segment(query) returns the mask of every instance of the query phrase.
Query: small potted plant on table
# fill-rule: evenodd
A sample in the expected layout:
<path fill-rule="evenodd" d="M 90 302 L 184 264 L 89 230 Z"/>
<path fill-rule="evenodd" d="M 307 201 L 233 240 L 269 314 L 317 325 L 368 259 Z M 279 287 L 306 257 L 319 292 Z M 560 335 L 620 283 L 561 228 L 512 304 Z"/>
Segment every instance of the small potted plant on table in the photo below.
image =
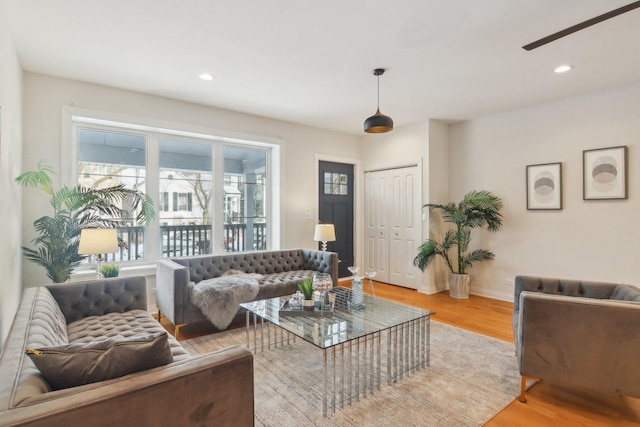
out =
<path fill-rule="evenodd" d="M 315 303 L 313 297 L 313 293 L 314 291 L 313 286 L 313 282 L 312 278 L 308 277 L 298 284 L 299 289 L 303 295 L 304 299 L 303 305 L 305 310 L 314 310 Z"/>

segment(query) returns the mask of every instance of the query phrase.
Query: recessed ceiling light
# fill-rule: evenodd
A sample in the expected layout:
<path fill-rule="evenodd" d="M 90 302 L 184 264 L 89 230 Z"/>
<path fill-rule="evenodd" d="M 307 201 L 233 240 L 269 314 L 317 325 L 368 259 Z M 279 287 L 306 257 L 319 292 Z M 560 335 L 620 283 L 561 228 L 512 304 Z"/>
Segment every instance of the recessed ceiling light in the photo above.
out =
<path fill-rule="evenodd" d="M 564 73 L 570 71 L 573 67 L 570 65 L 561 65 L 557 67 L 554 70 L 555 73 Z"/>
<path fill-rule="evenodd" d="M 199 75 L 199 78 L 206 81 L 209 81 L 213 80 L 213 75 L 212 75 L 208 73 L 203 73 Z"/>

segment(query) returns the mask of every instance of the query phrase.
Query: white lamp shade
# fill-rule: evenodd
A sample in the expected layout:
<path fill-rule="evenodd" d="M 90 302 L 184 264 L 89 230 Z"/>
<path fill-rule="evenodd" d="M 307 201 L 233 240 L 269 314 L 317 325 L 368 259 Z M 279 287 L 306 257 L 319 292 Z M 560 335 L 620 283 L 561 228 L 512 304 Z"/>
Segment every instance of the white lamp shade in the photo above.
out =
<path fill-rule="evenodd" d="M 118 249 L 117 229 L 107 229 L 97 228 L 95 229 L 82 229 L 81 232 L 78 253 L 91 255 L 96 254 L 115 253 Z"/>
<path fill-rule="evenodd" d="M 315 227 L 314 240 L 321 242 L 331 242 L 336 240 L 335 233 L 334 224 L 317 224 Z"/>

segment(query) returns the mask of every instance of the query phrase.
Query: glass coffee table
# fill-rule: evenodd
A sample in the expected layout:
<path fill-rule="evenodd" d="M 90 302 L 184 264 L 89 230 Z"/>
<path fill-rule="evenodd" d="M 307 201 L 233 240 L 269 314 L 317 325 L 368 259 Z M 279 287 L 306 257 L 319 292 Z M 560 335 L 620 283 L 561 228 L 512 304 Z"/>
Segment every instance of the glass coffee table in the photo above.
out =
<path fill-rule="evenodd" d="M 381 390 L 381 384 L 397 382 L 429 365 L 430 339 L 430 317 L 433 313 L 428 310 L 367 295 L 364 296 L 364 308 L 356 310 L 349 307 L 351 289 L 337 287 L 329 291 L 335 295 L 335 304 L 332 312 L 323 316 L 281 315 L 279 310 L 290 297 L 280 297 L 240 304 L 246 311 L 246 332 L 248 348 L 255 352 L 269 350 L 292 342 L 299 338 L 323 350 L 323 414 L 325 417 L 330 409 L 334 414 L 337 409 Z"/>

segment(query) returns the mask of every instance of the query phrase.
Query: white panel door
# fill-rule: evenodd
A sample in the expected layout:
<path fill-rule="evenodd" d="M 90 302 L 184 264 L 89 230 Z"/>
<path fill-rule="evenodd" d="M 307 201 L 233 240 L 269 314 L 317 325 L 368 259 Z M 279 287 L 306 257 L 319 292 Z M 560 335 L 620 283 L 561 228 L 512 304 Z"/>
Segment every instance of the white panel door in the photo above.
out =
<path fill-rule="evenodd" d="M 418 289 L 419 271 L 413 264 L 421 236 L 421 211 L 417 173 L 418 167 L 411 167 L 392 170 L 390 171 L 393 195 L 393 206 L 390 221 L 391 225 L 390 238 L 392 242 L 389 261 L 390 265 L 390 283 L 414 289 Z"/>
<path fill-rule="evenodd" d="M 418 288 L 420 277 L 419 270 L 412 264 L 421 240 L 421 210 L 419 181 L 420 179 L 418 166 L 383 171 L 367 172 L 365 182 L 365 212 L 366 222 L 365 269 L 362 273 L 371 268 L 378 271 L 376 280 L 415 289 Z"/>
<path fill-rule="evenodd" d="M 365 261 L 364 270 L 359 273 L 364 274 L 369 268 L 377 271 L 376 281 L 389 282 L 389 244 L 388 207 L 386 201 L 389 196 L 389 184 L 388 175 L 385 171 L 375 172 L 367 173 L 365 181 L 365 237 L 366 241 L 365 248 Z"/>

